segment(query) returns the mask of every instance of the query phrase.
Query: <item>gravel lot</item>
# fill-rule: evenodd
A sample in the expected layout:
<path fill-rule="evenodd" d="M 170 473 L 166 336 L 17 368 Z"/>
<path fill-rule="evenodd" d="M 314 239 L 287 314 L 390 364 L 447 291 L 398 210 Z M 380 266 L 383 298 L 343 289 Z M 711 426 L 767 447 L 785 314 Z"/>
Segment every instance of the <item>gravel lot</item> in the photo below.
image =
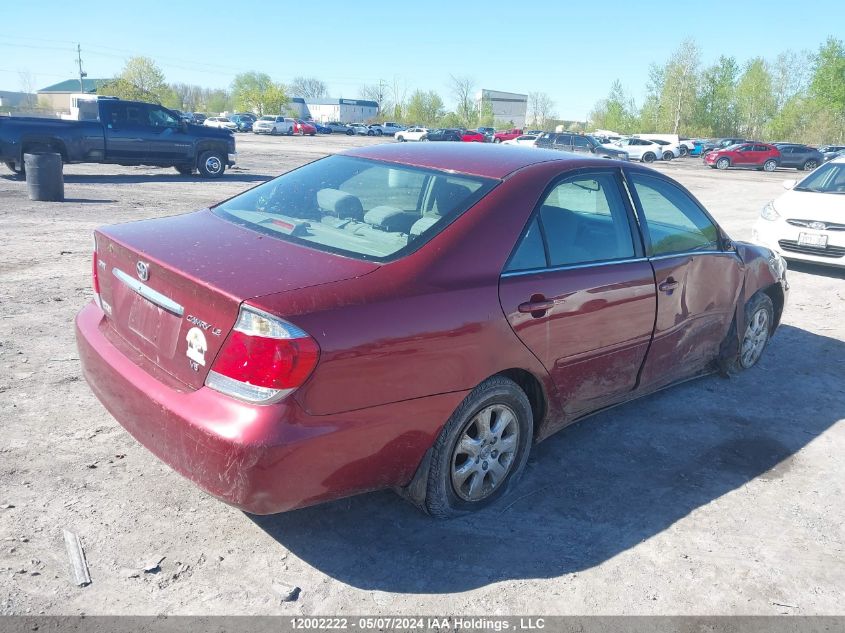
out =
<path fill-rule="evenodd" d="M 91 230 L 99 225 L 181 213 L 218 201 L 299 164 L 347 147 L 382 141 L 352 137 L 275 138 L 239 135 L 240 165 L 217 182 L 181 177 L 172 169 L 76 165 L 65 168 L 66 203 L 30 203 L 23 182 L 0 177 L 0 431 L 0 614 L 515 614 L 842 614 L 845 601 L 845 490 L 845 274 L 828 269 L 793 266 L 792 290 L 783 325 L 758 367 L 732 380 L 706 377 L 596 416 L 566 429 L 537 447 L 514 497 L 473 517 L 447 522 L 429 520 L 388 491 L 271 517 L 251 517 L 210 498 L 154 458 L 108 415 L 81 380 L 72 327 L 73 314 L 90 298 Z M 694 158 L 657 166 L 693 190 L 735 239 L 748 239 L 761 205 L 781 192 L 781 180 L 798 176 L 794 170 L 712 172 Z M 61 529 L 70 528 L 82 538 L 93 583 L 83 589 L 72 585 Z M 298 601 L 281 604 L 273 584 L 297 585 L 303 589 Z M 138 571 L 160 561 L 157 572 Z"/>

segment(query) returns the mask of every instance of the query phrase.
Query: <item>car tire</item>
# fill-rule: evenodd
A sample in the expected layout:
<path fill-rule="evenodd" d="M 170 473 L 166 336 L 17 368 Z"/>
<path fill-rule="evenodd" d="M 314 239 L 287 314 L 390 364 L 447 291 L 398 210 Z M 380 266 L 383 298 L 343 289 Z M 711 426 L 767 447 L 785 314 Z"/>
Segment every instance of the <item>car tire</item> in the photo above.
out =
<path fill-rule="evenodd" d="M 277 135 L 277 131 L 275 127 L 272 127 L 270 131 L 270 135 L 273 136 Z"/>
<path fill-rule="evenodd" d="M 646 152 L 642 157 L 641 161 L 647 163 L 651 163 L 656 160 L 656 156 L 654 153 L 650 152 Z"/>
<path fill-rule="evenodd" d="M 225 160 L 221 153 L 216 151 L 206 151 L 201 154 L 198 161 L 197 169 L 201 177 L 209 179 L 213 179 L 221 177 L 224 173 L 226 167 Z"/>
<path fill-rule="evenodd" d="M 774 308 L 770 296 L 759 290 L 748 302 L 745 307 L 746 329 L 741 340 L 736 344 L 736 319 L 733 323 L 722 347 L 723 351 L 720 359 L 721 372 L 725 375 L 734 375 L 751 368 L 758 362 L 770 340 L 774 324 Z M 728 349 L 733 350 L 728 354 L 723 352 Z"/>
<path fill-rule="evenodd" d="M 437 518 L 449 518 L 463 515 L 484 508 L 507 494 L 513 489 L 524 469 L 533 440 L 533 418 L 531 406 L 526 395 L 518 385 L 506 377 L 494 376 L 481 383 L 468 395 L 448 420 L 432 447 L 422 506 L 427 513 Z"/>
<path fill-rule="evenodd" d="M 498 138 L 494 138 L 493 143 L 497 144 L 501 144 L 502 140 Z"/>
<path fill-rule="evenodd" d="M 687 147 L 683 145 L 681 145 L 679 149 L 680 153 L 680 157 L 685 157 L 689 155 L 689 151 Z"/>
<path fill-rule="evenodd" d="M 365 134 L 368 136 L 373 136 L 376 134 L 371 130 L 370 130 Z"/>
<path fill-rule="evenodd" d="M 304 129 L 299 128 L 301 129 L 298 131 L 298 135 L 300 136 L 304 136 L 305 134 Z"/>
<path fill-rule="evenodd" d="M 715 164 L 716 168 L 722 170 L 727 170 L 730 166 L 730 160 L 724 157 L 717 160 Z"/>
<path fill-rule="evenodd" d="M 674 155 L 672 151 L 667 151 L 663 153 L 663 160 L 670 161 L 674 159 Z"/>
<path fill-rule="evenodd" d="M 776 170 L 777 166 L 777 162 L 774 160 L 767 160 L 763 165 L 763 170 L 769 172 L 773 172 Z"/>
<path fill-rule="evenodd" d="M 405 138 L 402 136 L 397 136 L 396 138 L 397 142 L 406 142 Z"/>
<path fill-rule="evenodd" d="M 294 133 L 293 127 L 289 127 L 286 134 L 288 136 L 292 136 Z"/>
<path fill-rule="evenodd" d="M 350 136 L 354 135 L 354 131 L 350 129 L 346 131 L 346 135 Z"/>
<path fill-rule="evenodd" d="M 802 169 L 805 171 L 810 171 L 816 169 L 818 166 L 818 161 L 814 159 L 809 159 L 803 164 Z"/>

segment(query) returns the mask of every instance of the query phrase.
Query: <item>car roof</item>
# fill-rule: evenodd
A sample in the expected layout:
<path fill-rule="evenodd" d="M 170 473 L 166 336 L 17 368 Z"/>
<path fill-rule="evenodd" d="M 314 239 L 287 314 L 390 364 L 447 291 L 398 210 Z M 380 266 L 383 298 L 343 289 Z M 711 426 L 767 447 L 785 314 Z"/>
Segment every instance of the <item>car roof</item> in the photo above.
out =
<path fill-rule="evenodd" d="M 576 164 L 594 162 L 589 158 L 557 151 L 521 146 L 509 147 L 506 151 L 492 144 L 466 143 L 457 144 L 447 143 L 425 143 L 419 144 L 398 143 L 394 144 L 382 144 L 357 148 L 342 153 L 346 155 L 375 160 L 400 163 L 420 167 L 451 171 L 491 178 L 501 179 L 518 170 L 534 165 L 552 161 L 569 162 Z"/>

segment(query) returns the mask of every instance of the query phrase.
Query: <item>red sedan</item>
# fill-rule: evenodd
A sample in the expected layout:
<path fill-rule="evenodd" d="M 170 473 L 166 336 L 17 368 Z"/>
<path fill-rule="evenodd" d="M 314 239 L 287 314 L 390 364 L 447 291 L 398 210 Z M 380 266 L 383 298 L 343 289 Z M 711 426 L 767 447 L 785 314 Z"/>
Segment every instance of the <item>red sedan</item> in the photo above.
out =
<path fill-rule="evenodd" d="M 396 488 L 433 516 L 451 516 L 481 508 L 513 490 L 533 444 L 590 413 L 718 368 L 732 373 L 755 365 L 779 322 L 788 290 L 783 260 L 763 247 L 732 241 L 691 194 L 669 177 L 640 166 L 518 146 L 504 153 L 487 144 L 380 144 L 317 160 L 203 211 L 98 228 L 92 267 L 95 299 L 76 316 L 76 333 L 84 375 L 97 397 L 127 430 L 158 457 L 211 494 L 251 513 L 274 513 L 375 489 Z"/>
<path fill-rule="evenodd" d="M 483 134 L 475 130 L 461 130 L 461 141 L 466 142 L 477 142 L 481 143 L 486 142 L 486 140 Z"/>
<path fill-rule="evenodd" d="M 315 136 L 317 132 L 316 127 L 312 124 L 302 120 L 296 120 L 294 126 L 294 134 Z"/>
<path fill-rule="evenodd" d="M 781 153 L 775 146 L 757 142 L 749 142 L 730 146 L 709 152 L 702 158 L 709 167 L 723 170 L 732 167 L 752 167 L 759 170 L 774 171 L 780 163 Z"/>

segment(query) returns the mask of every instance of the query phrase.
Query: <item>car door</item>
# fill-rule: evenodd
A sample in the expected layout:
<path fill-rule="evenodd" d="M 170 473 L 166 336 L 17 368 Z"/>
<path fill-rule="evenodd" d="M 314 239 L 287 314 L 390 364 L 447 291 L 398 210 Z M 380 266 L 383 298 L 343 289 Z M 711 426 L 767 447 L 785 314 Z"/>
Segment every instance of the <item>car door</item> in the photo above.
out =
<path fill-rule="evenodd" d="M 571 151 L 572 147 L 572 134 L 558 134 L 554 140 L 553 144 L 553 148 L 557 150 L 564 151 Z"/>
<path fill-rule="evenodd" d="M 563 175 L 548 188 L 512 254 L 500 281 L 500 298 L 503 309 L 513 330 L 547 369 L 563 400 L 567 420 L 624 398 L 632 391 L 651 339 L 656 311 L 656 293 L 652 267 L 643 255 L 642 245 L 632 228 L 632 210 L 621 188 L 621 173 L 617 168 L 584 170 L 574 175 Z"/>
<path fill-rule="evenodd" d="M 143 133 L 149 144 L 149 155 L 148 160 L 151 162 L 167 164 L 188 161 L 192 153 L 192 144 L 190 138 L 184 133 L 182 124 L 174 115 L 162 107 L 155 105 L 148 105 L 148 116 L 149 126 Z M 218 128 L 220 126 L 218 117 Z"/>
<path fill-rule="evenodd" d="M 133 164 L 141 161 L 146 158 L 149 150 L 149 143 L 146 137 L 149 119 L 146 104 L 131 102 L 113 101 L 105 101 L 100 104 L 106 119 L 103 123 L 105 127 L 106 145 L 106 158 L 108 162 Z"/>
<path fill-rule="evenodd" d="M 629 170 L 627 176 L 636 205 L 647 253 L 653 269 L 657 287 L 657 312 L 653 339 L 640 376 L 640 387 L 647 391 L 699 372 L 710 362 L 716 358 L 732 322 L 743 275 L 743 265 L 735 250 L 721 247 L 723 242 L 718 227 L 695 199 L 677 184 L 659 175 Z"/>
<path fill-rule="evenodd" d="M 573 143 L 573 151 L 577 153 L 589 154 L 593 154 L 593 149 L 589 142 L 585 137 L 577 135 L 573 135 L 572 139 Z"/>
<path fill-rule="evenodd" d="M 738 148 L 738 149 L 734 154 L 732 161 L 734 165 L 741 166 L 756 165 L 759 159 L 758 153 L 754 149 L 754 145 L 750 144 L 746 144 Z"/>

